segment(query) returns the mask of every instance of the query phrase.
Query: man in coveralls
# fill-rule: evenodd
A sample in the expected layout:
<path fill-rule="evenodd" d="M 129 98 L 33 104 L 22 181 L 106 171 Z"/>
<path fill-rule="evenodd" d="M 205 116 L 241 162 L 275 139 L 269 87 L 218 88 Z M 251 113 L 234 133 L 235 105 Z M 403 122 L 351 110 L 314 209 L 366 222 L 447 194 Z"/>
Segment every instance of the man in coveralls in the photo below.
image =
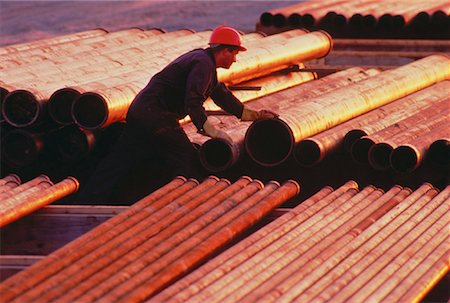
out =
<path fill-rule="evenodd" d="M 178 122 L 188 114 L 198 131 L 210 137 L 228 139 L 228 135 L 212 125 L 206 114 L 203 103 L 209 96 L 222 109 L 244 121 L 251 121 L 264 118 L 273 118 L 277 115 L 267 110 L 255 111 L 243 105 L 224 84 L 218 82 L 216 69 L 220 67 L 228 69 L 235 62 L 238 52 L 247 50 L 242 46 L 239 32 L 230 27 L 220 26 L 212 32 L 209 43 L 210 47 L 203 49 L 195 49 L 180 56 L 153 77 L 144 89 L 136 96 L 127 113 L 125 129 L 112 151 L 99 165 L 78 197 L 78 203 L 97 204 L 130 204 L 179 175 L 201 179 L 200 167 L 197 152 Z"/>

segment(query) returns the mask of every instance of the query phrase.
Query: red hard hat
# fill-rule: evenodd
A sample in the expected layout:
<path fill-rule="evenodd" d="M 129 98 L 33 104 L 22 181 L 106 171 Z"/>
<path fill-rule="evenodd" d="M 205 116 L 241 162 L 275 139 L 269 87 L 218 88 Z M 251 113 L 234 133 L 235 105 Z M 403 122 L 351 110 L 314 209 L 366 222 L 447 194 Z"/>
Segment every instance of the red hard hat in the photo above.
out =
<path fill-rule="evenodd" d="M 211 35 L 210 39 L 209 44 L 218 44 L 235 46 L 239 47 L 240 52 L 241 51 L 246 51 L 247 49 L 241 45 L 240 35 L 238 31 L 236 29 L 229 27 L 225 26 L 221 26 L 214 29 L 214 30 Z"/>

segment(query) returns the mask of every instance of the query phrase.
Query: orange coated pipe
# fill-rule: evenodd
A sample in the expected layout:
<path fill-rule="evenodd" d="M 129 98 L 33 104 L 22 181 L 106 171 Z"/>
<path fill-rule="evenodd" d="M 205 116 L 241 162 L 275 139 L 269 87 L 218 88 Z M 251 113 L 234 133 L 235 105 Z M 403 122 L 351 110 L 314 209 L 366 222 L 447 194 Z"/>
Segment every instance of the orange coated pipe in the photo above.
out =
<path fill-rule="evenodd" d="M 438 207 L 440 203 L 434 203 L 434 198 L 438 192 L 434 189 L 429 190 L 429 185 L 425 185 L 414 192 L 410 195 L 384 216 L 378 220 L 362 234 L 351 243 L 326 262 L 335 264 L 330 272 L 326 276 L 329 286 L 321 291 L 318 297 L 318 302 L 325 302 L 331 300 L 338 302 L 346 302 L 347 295 L 339 296 L 341 289 L 336 287 L 335 284 L 338 278 L 341 282 L 350 281 L 354 275 L 351 270 L 355 265 L 367 266 L 374 262 L 384 252 L 386 248 L 397 242 L 414 227 L 414 220 L 419 221 L 426 217 L 434 208 Z M 428 204 L 426 211 L 421 211 L 421 208 Z M 399 215 L 398 209 L 406 210 Z M 360 278 L 368 278 L 361 274 Z M 374 249 L 381 245 L 380 250 Z M 337 261 L 343 261 L 339 264 L 335 263 Z"/>
<path fill-rule="evenodd" d="M 164 286 L 164 282 L 174 278 L 186 271 L 186 268 L 191 268 L 197 264 L 204 258 L 222 247 L 230 241 L 253 225 L 278 206 L 299 193 L 299 185 L 294 181 L 289 181 L 281 186 L 272 181 L 266 184 L 266 187 L 245 201 L 228 214 L 232 219 L 231 223 L 225 216 L 212 224 L 209 228 L 205 229 L 205 235 L 208 229 L 214 230 L 213 235 L 202 241 L 192 250 L 187 253 L 183 258 L 163 270 L 160 275 L 150 280 L 148 280 L 130 293 L 122 296 L 120 303 L 129 300 L 142 300 L 151 295 L 159 289 Z"/>
<path fill-rule="evenodd" d="M 301 140 L 325 130 L 412 93 L 441 81 L 450 78 L 450 56 L 435 54 L 394 69 L 388 70 L 369 78 L 320 96 L 308 103 L 292 104 L 288 110 L 279 111 L 280 117 L 276 119 L 254 121 L 246 133 L 245 146 L 250 157 L 256 162 L 266 166 L 278 165 L 287 159 L 292 152 L 295 144 Z"/>
<path fill-rule="evenodd" d="M 305 166 L 311 166 L 317 164 L 327 155 L 344 146 L 346 151 L 350 151 L 353 144 L 359 136 L 374 132 L 375 130 L 384 128 L 417 113 L 436 102 L 439 102 L 447 98 L 450 81 L 442 81 L 429 87 L 380 107 L 362 115 L 340 124 L 334 127 L 308 138 L 301 140 L 295 147 L 294 152 L 294 156 L 298 163 Z"/>
<path fill-rule="evenodd" d="M 275 239 L 274 233 L 278 233 L 279 228 L 289 228 L 283 224 L 291 223 L 295 216 L 300 212 L 314 205 L 333 192 L 333 188 L 325 187 L 324 188 L 302 203 L 298 206 L 257 231 L 231 247 L 212 260 L 167 288 L 151 299 L 147 302 L 186 302 L 188 298 L 225 274 L 238 266 L 248 259 L 255 253 L 268 245 Z M 216 270 L 222 266 L 222 270 Z"/>
<path fill-rule="evenodd" d="M 309 227 L 305 224 L 306 231 L 299 238 L 294 240 L 295 244 L 290 247 L 288 243 L 282 251 L 286 251 L 284 256 L 268 269 L 271 275 L 263 274 L 267 278 L 262 281 L 259 274 L 254 278 L 260 281 L 255 289 L 248 288 L 248 282 L 235 294 L 243 301 L 256 299 L 265 302 L 270 302 L 289 290 L 291 285 L 297 281 L 291 274 L 298 275 L 298 279 L 304 278 L 307 273 L 312 269 L 313 264 L 322 260 L 319 253 L 325 248 L 331 245 L 333 249 L 338 249 L 347 242 L 337 241 L 333 236 L 334 232 L 338 235 L 345 234 L 345 230 L 349 231 L 352 223 L 345 225 L 346 221 L 364 208 L 373 203 L 381 196 L 384 195 L 382 191 L 370 186 L 365 188 L 354 196 L 336 200 L 325 209 L 330 212 L 324 219 Z M 246 289 L 251 292 L 248 295 L 241 297 L 240 292 Z M 336 206 L 337 214 L 332 211 Z M 329 216 L 334 218 L 329 220 Z"/>
<path fill-rule="evenodd" d="M 187 252 L 193 250 L 199 243 L 194 244 L 195 242 L 205 240 L 204 236 L 210 236 L 211 228 L 220 222 L 224 220 L 228 222 L 231 218 L 229 212 L 236 208 L 237 204 L 246 200 L 261 188 L 262 184 L 258 181 L 254 181 L 241 190 L 229 197 L 218 206 L 211 209 L 190 223 L 184 228 L 176 232 L 172 231 L 172 235 L 162 242 L 154 240 L 147 242 L 132 253 L 138 258 L 128 258 L 132 255 L 127 255 L 128 262 L 132 262 L 121 270 L 121 274 L 111 275 L 99 285 L 90 291 L 82 295 L 78 300 L 104 300 L 108 301 L 113 297 L 115 302 L 122 296 L 136 287 L 143 282 L 143 277 L 148 280 L 155 276 L 169 264 L 179 259 L 183 260 Z M 128 279 L 125 274 L 134 278 Z"/>
<path fill-rule="evenodd" d="M 406 144 L 402 144 L 396 147 L 391 153 L 389 160 L 391 167 L 396 171 L 404 173 L 405 172 L 411 172 L 418 168 L 432 143 L 448 136 L 450 127 L 450 123 L 448 120 L 447 123 L 435 128 L 430 129 L 430 131 L 424 133 L 415 139 Z M 446 168 L 444 163 L 443 169 Z"/>
<path fill-rule="evenodd" d="M 382 259 L 370 266 L 359 276 L 352 283 L 356 285 L 356 292 L 351 296 L 351 300 L 360 301 L 370 301 L 372 300 L 380 302 L 392 289 L 400 289 L 399 284 L 412 273 L 417 278 L 417 269 L 428 267 L 437 259 L 441 256 L 443 244 L 448 240 L 448 223 L 447 216 L 443 215 L 435 221 L 432 225 L 425 229 L 422 223 L 412 230 L 408 236 L 392 246 L 383 257 Z M 418 266 L 416 268 L 409 262 L 412 258 Z M 421 284 L 416 284 L 416 288 L 423 288 Z M 431 221 L 431 216 L 425 220 Z M 409 242 L 410 244 L 403 245 L 404 242 Z M 367 284 L 365 281 L 372 278 Z M 447 246 L 444 251 L 449 251 Z M 427 259 L 431 259 L 429 263 Z"/>
<path fill-rule="evenodd" d="M 335 281 L 345 272 L 348 266 L 344 261 L 351 257 L 353 253 L 359 249 L 369 240 L 400 214 L 412 203 L 421 197 L 432 189 L 431 184 L 425 184 L 402 201 L 395 207 L 387 206 L 391 209 L 388 213 L 377 220 L 373 220 L 376 218 L 375 212 L 374 214 L 365 219 L 352 230 L 347 237 L 351 237 L 357 235 L 352 241 L 341 249 L 333 251 L 332 246 L 324 255 L 325 259 L 319 259 L 316 263 L 317 268 L 308 275 L 303 287 L 310 285 L 310 290 L 297 297 L 309 301 L 315 298 L 320 302 L 329 301 L 340 287 L 336 287 Z M 361 252 L 361 256 L 369 253 L 371 249 Z M 362 234 L 361 231 L 368 225 L 370 225 Z M 345 237 L 336 242 L 337 243 L 345 239 Z M 428 198 L 423 203 L 430 200 Z M 379 237 L 378 241 L 383 241 Z M 358 261 L 355 258 L 354 262 Z M 372 220 L 372 216 L 375 216 Z"/>
<path fill-rule="evenodd" d="M 19 176 L 15 174 L 8 174 L 8 175 L 0 179 L 0 193 L 2 193 L 6 191 L 8 191 L 12 188 L 19 186 L 21 183 L 22 182 Z"/>
<path fill-rule="evenodd" d="M 40 183 L 47 183 L 51 185 L 53 185 L 53 184 L 48 176 L 44 175 L 41 175 L 16 187 L 15 188 L 5 192 L 0 193 L 0 200 L 8 199 L 8 198 L 12 197 L 17 194 L 37 185 Z M 0 202 L 0 205 L 3 205 L 3 202 Z"/>
<path fill-rule="evenodd" d="M 70 194 L 78 190 L 79 184 L 76 178 L 70 177 L 62 181 L 43 190 L 31 194 L 27 194 L 28 190 L 21 193 L 12 198 L 8 199 L 1 203 L 17 202 L 14 207 L 0 212 L 0 227 L 4 226 L 41 208 Z"/>
<path fill-rule="evenodd" d="M 10 300 L 22 294 L 53 275 L 69 265 L 80 259 L 83 255 L 77 254 L 78 249 L 82 247 L 85 253 L 94 249 L 105 241 L 112 239 L 116 233 L 108 233 L 109 230 L 118 227 L 126 228 L 124 223 L 131 217 L 141 214 L 148 215 L 142 210 L 151 207 L 155 211 L 196 186 L 199 182 L 192 180 L 187 180 L 183 177 L 177 177 L 171 182 L 135 203 L 133 206 L 101 224 L 88 232 L 81 237 L 71 242 L 49 255 L 50 257 L 42 260 L 36 263 L 30 268 L 15 275 L 0 284 L 0 291 L 3 300 Z M 117 233 L 122 230 L 116 230 Z"/>
<path fill-rule="evenodd" d="M 99 284 L 115 273 L 112 269 L 122 268 L 134 260 L 138 259 L 137 251 L 142 244 L 151 242 L 157 244 L 165 241 L 165 238 L 174 234 L 173 224 L 179 226 L 180 231 L 186 223 L 184 215 L 206 201 L 210 197 L 216 195 L 229 185 L 229 180 L 219 180 L 215 177 L 210 177 L 195 188 L 154 213 L 149 217 L 130 227 L 111 240 L 91 251 L 76 263 L 65 268 L 63 273 L 52 277 L 42 284 L 27 293 L 23 299 L 29 300 L 33 297 L 39 296 L 39 300 L 50 302 L 56 299 L 70 302 L 93 287 L 100 287 Z M 134 234 L 133 239 L 128 236 Z M 79 287 L 73 287 L 82 283 Z M 209 205 L 205 205 L 207 209 Z"/>
<path fill-rule="evenodd" d="M 436 224 L 432 224 L 439 218 L 444 216 L 442 204 L 435 212 L 424 216 L 421 221 L 415 222 L 406 222 L 393 233 L 384 239 L 376 248 L 352 266 L 343 276 L 354 277 L 351 281 L 334 295 L 332 300 L 338 302 L 359 301 L 363 301 L 386 280 L 390 280 L 390 285 L 395 285 L 397 281 L 395 277 L 395 273 L 403 264 L 408 262 L 411 258 L 422 246 L 426 246 L 425 252 L 431 252 L 435 246 L 435 240 L 443 240 L 435 234 L 444 227 L 447 220 L 441 220 Z M 407 268 L 411 269 L 411 264 L 408 264 Z"/>
<path fill-rule="evenodd" d="M 323 214 L 330 208 L 325 207 L 332 201 L 337 200 L 342 201 L 347 199 L 356 193 L 355 188 L 355 183 L 350 182 L 325 197 L 316 204 L 312 205 L 306 209 L 300 208 L 293 219 L 272 233 L 267 238 L 261 239 L 261 243 L 253 247 L 247 247 L 245 253 L 235 257 L 240 261 L 239 267 L 212 281 L 206 281 L 208 285 L 198 293 L 192 296 L 191 301 L 201 301 L 206 298 L 210 299 L 215 294 L 220 294 L 213 299 L 216 301 L 225 300 L 224 296 L 232 295 L 232 293 L 243 294 L 239 291 L 235 291 L 238 286 L 250 283 L 258 276 L 266 275 L 270 270 L 266 263 L 272 263 L 278 258 L 277 255 L 286 253 L 286 249 L 280 249 L 287 246 L 290 241 L 295 241 L 296 237 L 302 237 L 303 232 L 306 232 L 306 227 L 301 224 L 305 222 L 309 226 L 321 218 L 324 218 Z M 253 271 L 259 272 L 250 277 L 248 274 Z M 222 271 L 216 270 L 220 273 Z M 245 275 L 247 278 L 243 279 Z"/>

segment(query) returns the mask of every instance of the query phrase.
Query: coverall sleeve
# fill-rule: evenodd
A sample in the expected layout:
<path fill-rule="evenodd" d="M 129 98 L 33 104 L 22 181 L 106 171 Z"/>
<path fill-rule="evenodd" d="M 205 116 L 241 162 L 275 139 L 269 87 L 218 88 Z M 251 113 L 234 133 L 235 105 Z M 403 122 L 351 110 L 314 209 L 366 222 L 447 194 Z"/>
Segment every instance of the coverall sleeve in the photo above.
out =
<path fill-rule="evenodd" d="M 190 117 L 191 120 L 198 130 L 202 130 L 204 124 L 207 119 L 206 111 L 203 106 L 203 102 L 207 99 L 207 95 L 208 89 L 212 80 L 211 69 L 206 63 L 198 61 L 193 66 L 188 76 L 186 85 L 185 102 L 186 111 Z"/>
<path fill-rule="evenodd" d="M 224 83 L 219 83 L 216 87 L 211 94 L 211 97 L 215 104 L 216 104 L 221 108 L 227 112 L 239 118 L 241 118 L 244 106 L 239 99 L 235 97 L 231 91 L 226 87 Z"/>

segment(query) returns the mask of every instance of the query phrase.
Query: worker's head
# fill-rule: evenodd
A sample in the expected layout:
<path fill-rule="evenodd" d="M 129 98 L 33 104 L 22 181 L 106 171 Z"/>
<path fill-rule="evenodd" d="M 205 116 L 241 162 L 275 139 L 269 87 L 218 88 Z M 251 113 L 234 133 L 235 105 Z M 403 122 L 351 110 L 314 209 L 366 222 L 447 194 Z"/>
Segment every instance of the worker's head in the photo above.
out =
<path fill-rule="evenodd" d="M 210 38 L 209 45 L 213 50 L 216 61 L 217 67 L 229 68 L 236 60 L 236 56 L 239 51 L 246 51 L 246 48 L 242 46 L 239 32 L 233 28 L 225 26 L 220 26 L 213 31 Z"/>

